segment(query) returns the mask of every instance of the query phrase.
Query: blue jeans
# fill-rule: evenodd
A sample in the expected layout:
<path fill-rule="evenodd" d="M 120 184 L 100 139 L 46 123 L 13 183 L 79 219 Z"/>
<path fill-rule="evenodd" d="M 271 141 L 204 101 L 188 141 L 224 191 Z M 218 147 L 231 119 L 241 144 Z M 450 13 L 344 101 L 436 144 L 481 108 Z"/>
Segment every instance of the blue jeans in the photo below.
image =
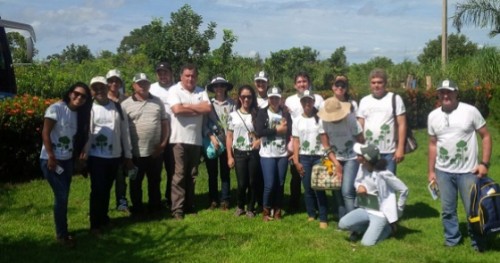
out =
<path fill-rule="evenodd" d="M 459 221 L 457 215 L 457 198 L 459 192 L 468 218 L 469 217 L 470 197 L 470 188 L 475 183 L 476 175 L 471 173 L 464 173 L 460 174 L 444 172 L 437 169 L 436 170 L 437 183 L 440 191 L 440 195 L 442 210 L 442 221 L 444 229 L 445 245 L 450 246 L 455 246 L 461 241 L 461 234 L 459 230 Z M 475 236 L 469 224 L 468 224 L 468 232 L 471 238 L 472 246 L 476 246 L 483 241 L 479 237 Z"/>
<path fill-rule="evenodd" d="M 352 231 L 360 234 L 364 232 L 361 242 L 362 245 L 367 246 L 373 246 L 378 242 L 383 240 L 390 236 L 391 232 L 391 228 L 386 218 L 368 213 L 365 209 L 361 208 L 357 208 L 344 216 L 339 222 L 339 228 L 345 230 Z"/>
<path fill-rule="evenodd" d="M 321 160 L 321 156 L 301 155 L 299 157 L 299 162 L 303 165 L 304 171 L 304 176 L 301 178 L 304 189 L 304 197 L 306 209 L 308 217 L 316 218 L 316 204 L 318 208 L 320 222 L 327 222 L 328 208 L 328 204 L 326 195 L 325 191 L 316 191 L 311 188 L 311 179 L 312 169 L 313 165 L 318 164 Z"/>
<path fill-rule="evenodd" d="M 396 172 L 397 165 L 395 160 L 393 160 L 394 156 L 394 153 L 389 153 L 385 154 L 381 154 L 381 158 L 382 158 L 386 159 L 387 163 L 387 170 L 391 171 L 394 175 L 397 175 Z"/>
<path fill-rule="evenodd" d="M 220 171 L 221 187 L 221 201 L 229 203 L 230 197 L 230 170 L 227 163 L 227 153 L 225 150 L 222 154 L 214 159 L 209 159 L 205 156 L 205 163 L 207 170 L 208 175 L 209 191 L 209 201 L 219 203 L 218 179 Z"/>
<path fill-rule="evenodd" d="M 343 168 L 343 175 L 341 188 L 340 192 L 335 190 L 333 195 L 334 199 L 334 203 L 338 205 L 338 215 L 340 219 L 346 214 L 354 210 L 355 206 L 354 206 L 356 194 L 356 190 L 354 184 L 358 172 L 359 166 L 359 162 L 355 159 L 351 159 L 353 160 L 340 161 Z"/>
<path fill-rule="evenodd" d="M 263 175 L 264 182 L 263 203 L 264 208 L 280 208 L 282 207 L 284 192 L 284 187 L 288 165 L 288 157 L 278 157 L 274 158 L 266 157 L 262 157 L 260 158 Z"/>
<path fill-rule="evenodd" d="M 54 171 L 50 171 L 47 166 L 49 161 L 45 159 L 40 159 L 40 163 L 41 169 L 44 175 L 51 187 L 54 194 L 54 218 L 57 238 L 64 238 L 68 236 L 67 213 L 68 204 L 68 200 L 71 182 L 73 171 L 73 160 L 58 160 L 57 163 L 65 170 L 60 174 L 58 174 Z"/>

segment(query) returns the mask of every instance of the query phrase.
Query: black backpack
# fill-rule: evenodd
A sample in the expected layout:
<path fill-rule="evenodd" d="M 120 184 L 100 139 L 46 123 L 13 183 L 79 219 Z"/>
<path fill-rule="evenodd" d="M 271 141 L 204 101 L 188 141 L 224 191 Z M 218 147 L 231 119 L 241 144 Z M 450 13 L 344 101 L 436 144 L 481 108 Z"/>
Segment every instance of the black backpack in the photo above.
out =
<path fill-rule="evenodd" d="M 475 233 L 482 236 L 491 234 L 500 233 L 500 186 L 489 177 L 485 177 L 481 178 L 477 178 L 476 183 L 471 187 L 470 194 L 471 201 L 468 220 L 472 228 Z"/>

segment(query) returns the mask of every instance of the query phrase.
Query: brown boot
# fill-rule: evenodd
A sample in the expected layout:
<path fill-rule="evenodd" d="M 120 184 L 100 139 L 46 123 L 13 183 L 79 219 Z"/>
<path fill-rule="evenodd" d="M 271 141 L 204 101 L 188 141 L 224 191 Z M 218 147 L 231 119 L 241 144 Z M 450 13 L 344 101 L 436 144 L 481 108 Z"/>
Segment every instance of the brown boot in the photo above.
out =
<path fill-rule="evenodd" d="M 282 218 L 282 210 L 279 208 L 274 208 L 274 219 L 279 220 L 283 219 Z"/>
<path fill-rule="evenodd" d="M 264 208 L 263 211 L 263 221 L 267 222 L 268 221 L 272 220 L 272 217 L 270 217 L 270 209 L 268 208 Z"/>

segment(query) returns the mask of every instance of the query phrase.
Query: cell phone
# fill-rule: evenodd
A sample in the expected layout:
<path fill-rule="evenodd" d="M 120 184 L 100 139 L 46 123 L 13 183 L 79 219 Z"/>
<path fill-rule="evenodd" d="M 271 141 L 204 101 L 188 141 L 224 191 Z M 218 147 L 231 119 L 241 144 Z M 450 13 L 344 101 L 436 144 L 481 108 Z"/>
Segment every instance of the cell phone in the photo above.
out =
<path fill-rule="evenodd" d="M 56 173 L 60 175 L 61 174 L 64 172 L 64 168 L 63 168 L 59 165 L 57 165 L 55 171 Z"/>

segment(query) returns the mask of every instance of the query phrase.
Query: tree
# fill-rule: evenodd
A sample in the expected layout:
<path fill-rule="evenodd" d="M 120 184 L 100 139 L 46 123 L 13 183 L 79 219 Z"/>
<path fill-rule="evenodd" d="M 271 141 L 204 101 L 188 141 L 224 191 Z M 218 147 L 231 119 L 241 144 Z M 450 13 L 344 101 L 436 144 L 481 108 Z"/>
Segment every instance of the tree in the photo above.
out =
<path fill-rule="evenodd" d="M 231 30 L 225 29 L 223 31 L 223 42 L 220 47 L 212 51 L 211 55 L 207 58 L 208 77 L 210 78 L 218 74 L 221 74 L 227 78 L 227 74 L 235 68 L 232 67 L 233 53 L 232 48 L 234 43 L 237 41 L 237 36 L 235 36 Z"/>
<path fill-rule="evenodd" d="M 453 18 L 453 26 L 457 28 L 459 33 L 464 24 L 471 24 L 477 27 L 484 28 L 489 26 L 491 30 L 489 34 L 490 37 L 493 37 L 500 33 L 500 2 L 497 0 L 468 0 L 463 3 L 458 3 L 456 7 L 456 12 Z"/>
<path fill-rule="evenodd" d="M 478 50 L 477 44 L 471 42 L 465 35 L 461 34 L 452 34 L 448 36 L 448 60 L 451 61 L 458 58 L 465 56 L 470 56 L 475 54 Z M 429 63 L 435 61 L 439 61 L 441 58 L 441 34 L 435 39 L 427 42 L 426 46 L 421 54 L 417 58 L 420 63 L 424 64 Z"/>
<path fill-rule="evenodd" d="M 203 21 L 202 17 L 194 12 L 190 5 L 186 4 L 176 12 L 171 13 L 171 21 L 165 25 L 161 19 L 156 18 L 150 24 L 131 31 L 130 35 L 123 38 L 118 49 L 118 53 L 130 53 L 135 54 L 142 53 L 146 54 L 152 65 L 161 60 L 168 60 L 172 65 L 174 71 L 178 70 L 183 63 L 194 63 L 201 68 L 210 50 L 209 41 L 214 39 L 216 35 L 215 29 L 216 27 L 216 22 L 209 22 L 205 31 L 199 31 Z"/>
<path fill-rule="evenodd" d="M 348 66 L 347 59 L 345 54 L 346 48 L 345 46 L 342 46 L 338 48 L 333 52 L 328 60 L 328 63 L 331 68 L 334 75 L 346 75 L 348 71 Z"/>
<path fill-rule="evenodd" d="M 318 51 L 306 46 L 307 47 L 299 48 L 295 47 L 288 50 L 281 50 L 277 52 L 271 52 L 270 57 L 265 60 L 265 68 L 271 78 L 275 80 L 277 85 L 284 87 L 286 83 L 290 85 L 290 81 L 286 82 L 285 80 L 290 80 L 297 73 L 301 71 L 308 72 L 313 80 L 314 67 L 317 63 Z"/>
<path fill-rule="evenodd" d="M 7 32 L 7 37 L 12 56 L 12 58 L 14 63 L 26 63 L 30 62 L 30 60 L 27 55 L 27 48 L 26 41 L 24 37 L 21 33 L 17 32 Z M 33 55 L 36 55 L 39 51 L 35 49 L 33 51 Z"/>
<path fill-rule="evenodd" d="M 84 61 L 85 60 L 93 60 L 95 59 L 87 45 L 79 45 L 71 44 L 64 49 L 61 54 L 53 54 L 48 56 L 47 59 L 49 60 L 56 59 L 62 62 L 73 62 L 80 63 Z"/>

